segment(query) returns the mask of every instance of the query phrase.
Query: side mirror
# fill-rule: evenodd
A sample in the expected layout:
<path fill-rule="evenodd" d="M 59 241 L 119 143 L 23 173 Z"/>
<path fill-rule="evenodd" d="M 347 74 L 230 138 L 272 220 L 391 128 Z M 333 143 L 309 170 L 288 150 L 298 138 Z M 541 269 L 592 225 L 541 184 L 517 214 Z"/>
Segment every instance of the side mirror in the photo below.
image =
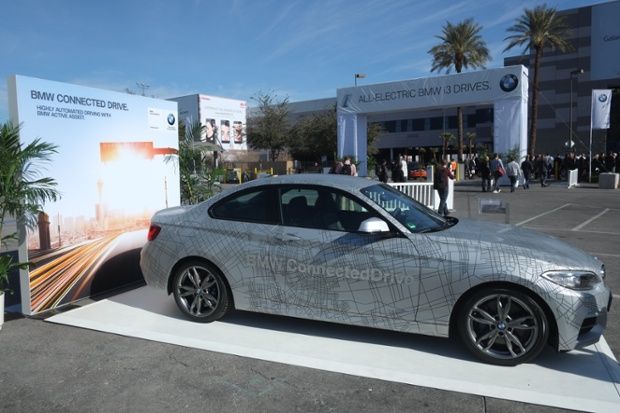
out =
<path fill-rule="evenodd" d="M 368 234 L 374 234 L 389 233 L 390 231 L 387 223 L 379 218 L 373 217 L 374 218 L 369 218 L 363 221 L 358 228 L 358 232 Z"/>

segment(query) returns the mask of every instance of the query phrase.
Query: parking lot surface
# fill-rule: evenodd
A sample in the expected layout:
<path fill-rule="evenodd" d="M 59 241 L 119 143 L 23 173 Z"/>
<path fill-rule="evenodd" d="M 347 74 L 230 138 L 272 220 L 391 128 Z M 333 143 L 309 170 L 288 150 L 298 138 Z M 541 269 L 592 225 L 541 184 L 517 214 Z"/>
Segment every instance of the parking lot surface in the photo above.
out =
<path fill-rule="evenodd" d="M 9 315 L 0 336 L 0 412 L 176 412 L 216 411 L 221 412 L 360 412 L 381 411 L 404 412 L 555 412 L 563 410 L 535 405 L 330 372 L 315 368 L 299 367 L 149 341 L 45 322 L 40 319 Z M 476 179 L 455 184 L 453 216 L 483 219 L 491 224 L 506 221 L 557 237 L 600 257 L 606 263 L 608 282 L 615 293 L 605 337 L 616 358 L 620 357 L 620 320 L 616 317 L 620 288 L 620 251 L 617 243 L 620 233 L 620 192 L 616 190 L 600 190 L 594 184 L 567 189 L 564 182 L 554 182 L 547 188 L 533 186 L 511 193 L 505 189 L 500 194 L 482 193 Z M 508 214 L 479 214 L 479 203 L 485 199 L 497 199 L 509 205 Z"/>

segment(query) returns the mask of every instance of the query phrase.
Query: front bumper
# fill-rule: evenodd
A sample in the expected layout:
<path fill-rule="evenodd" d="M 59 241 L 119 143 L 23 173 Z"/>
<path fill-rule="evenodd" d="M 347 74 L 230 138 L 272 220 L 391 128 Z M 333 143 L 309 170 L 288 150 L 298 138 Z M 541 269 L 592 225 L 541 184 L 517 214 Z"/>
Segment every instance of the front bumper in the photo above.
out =
<path fill-rule="evenodd" d="M 564 290 L 560 301 L 557 307 L 552 309 L 556 316 L 558 331 L 558 351 L 568 351 L 589 346 L 598 342 L 603 334 L 606 327 L 608 314 L 611 303 L 612 292 L 603 283 L 593 290 L 580 292 L 571 290 Z"/>

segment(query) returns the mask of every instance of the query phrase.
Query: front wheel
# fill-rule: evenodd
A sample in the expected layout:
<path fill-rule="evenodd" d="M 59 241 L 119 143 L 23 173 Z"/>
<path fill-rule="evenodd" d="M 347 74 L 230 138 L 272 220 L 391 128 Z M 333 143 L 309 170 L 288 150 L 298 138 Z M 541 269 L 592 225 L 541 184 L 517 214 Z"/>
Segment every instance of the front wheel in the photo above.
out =
<path fill-rule="evenodd" d="M 227 285 L 218 269 L 209 264 L 198 261 L 193 261 L 185 264 L 178 269 L 174 276 L 173 283 L 173 294 L 177 305 L 190 320 L 206 323 L 217 320 L 226 314 L 230 306 L 230 294 Z"/>
<path fill-rule="evenodd" d="M 467 348 L 478 358 L 488 363 L 505 366 L 513 366 L 533 360 L 543 349 L 547 342 L 549 333 L 548 322 L 543 310 L 532 298 L 520 292 L 494 288 L 477 292 L 468 299 L 458 317 L 458 328 L 461 339 Z"/>

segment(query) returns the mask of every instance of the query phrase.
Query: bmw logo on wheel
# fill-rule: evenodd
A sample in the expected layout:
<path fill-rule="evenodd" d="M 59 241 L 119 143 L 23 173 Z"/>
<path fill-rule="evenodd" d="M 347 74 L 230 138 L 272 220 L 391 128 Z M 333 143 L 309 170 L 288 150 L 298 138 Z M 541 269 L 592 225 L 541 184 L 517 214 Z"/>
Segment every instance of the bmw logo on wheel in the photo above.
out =
<path fill-rule="evenodd" d="M 506 74 L 508 75 L 503 76 L 501 80 L 500 81 L 500 87 L 502 90 L 506 92 L 510 92 L 516 89 L 518 85 L 518 79 L 515 75 L 511 74 Z"/>
<path fill-rule="evenodd" d="M 598 98 L 599 102 L 603 103 L 607 101 L 607 95 L 603 94 L 599 95 Z"/>
<path fill-rule="evenodd" d="M 169 124 L 170 125 L 174 125 L 175 121 L 175 117 L 174 114 L 169 114 L 167 118 L 167 120 Z"/>

